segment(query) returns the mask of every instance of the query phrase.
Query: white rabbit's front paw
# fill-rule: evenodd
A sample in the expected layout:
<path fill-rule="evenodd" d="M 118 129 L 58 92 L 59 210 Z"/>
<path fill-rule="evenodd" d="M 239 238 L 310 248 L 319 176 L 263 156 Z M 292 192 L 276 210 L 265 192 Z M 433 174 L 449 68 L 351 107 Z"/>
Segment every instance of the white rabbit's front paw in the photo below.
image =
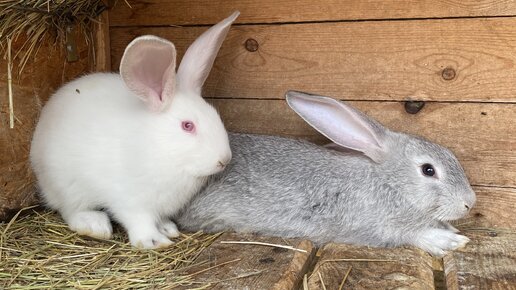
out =
<path fill-rule="evenodd" d="M 99 211 L 82 211 L 63 216 L 70 228 L 72 230 L 76 232 L 80 235 L 90 236 L 90 237 L 102 239 L 110 239 L 112 235 L 112 226 L 110 220 L 108 216 L 105 212 Z"/>
<path fill-rule="evenodd" d="M 164 248 L 169 246 L 174 243 L 160 232 L 156 230 L 152 231 L 144 230 L 140 230 L 129 232 L 129 238 L 132 245 L 138 248 L 147 249 L 151 249 Z"/>
<path fill-rule="evenodd" d="M 158 229 L 161 233 L 170 238 L 174 238 L 179 236 L 180 234 L 175 223 L 169 220 L 163 220 L 165 221 L 161 221 L 158 225 Z"/>
<path fill-rule="evenodd" d="M 465 236 L 454 233 L 449 230 L 430 228 L 422 232 L 416 239 L 414 245 L 426 251 L 435 256 L 439 257 L 444 255 L 446 251 L 454 250 L 465 246 L 470 240 Z"/>

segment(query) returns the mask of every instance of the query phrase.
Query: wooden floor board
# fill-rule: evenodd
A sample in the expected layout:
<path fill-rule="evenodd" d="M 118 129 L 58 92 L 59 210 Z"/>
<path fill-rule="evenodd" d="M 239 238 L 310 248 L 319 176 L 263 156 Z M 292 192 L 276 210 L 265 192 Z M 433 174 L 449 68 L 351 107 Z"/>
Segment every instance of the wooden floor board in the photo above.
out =
<path fill-rule="evenodd" d="M 411 248 L 403 248 L 387 249 L 363 247 L 339 244 L 328 244 L 322 249 L 320 258 L 308 280 L 308 289 L 417 289 L 434 290 L 434 281 L 432 263 L 432 257 L 419 249 Z"/>
<path fill-rule="evenodd" d="M 281 238 L 267 237 L 261 237 L 253 235 L 225 233 L 209 247 L 203 251 L 196 261 L 197 266 L 189 269 L 185 274 L 193 275 L 198 286 L 210 283 L 210 289 L 279 289 L 297 289 L 305 272 L 307 271 L 314 253 L 315 249 L 311 242 L 300 239 L 292 239 L 286 240 Z M 223 244 L 222 241 L 237 241 L 260 242 L 292 246 L 305 252 L 290 250 L 282 248 L 250 244 Z"/>
<path fill-rule="evenodd" d="M 465 234 L 471 238 L 471 242 L 463 249 L 451 253 L 444 258 L 444 267 L 448 290 L 471 289 L 508 290 L 516 289 L 516 232 L 505 231 L 498 229 L 490 229 Z"/>

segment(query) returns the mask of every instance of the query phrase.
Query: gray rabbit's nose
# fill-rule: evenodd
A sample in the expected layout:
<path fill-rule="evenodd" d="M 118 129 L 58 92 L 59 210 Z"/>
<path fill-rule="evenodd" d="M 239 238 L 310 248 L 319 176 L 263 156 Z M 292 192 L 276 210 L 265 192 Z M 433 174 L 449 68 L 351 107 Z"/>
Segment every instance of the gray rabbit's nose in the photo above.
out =
<path fill-rule="evenodd" d="M 463 198 L 464 207 L 465 207 L 467 211 L 471 210 L 474 206 L 476 202 L 476 196 L 474 191 L 470 187 L 470 191 L 466 194 L 464 200 Z"/>
<path fill-rule="evenodd" d="M 470 202 L 472 203 L 464 203 L 464 207 L 465 207 L 467 211 L 471 211 L 469 210 L 473 207 L 474 203 L 475 202 Z"/>

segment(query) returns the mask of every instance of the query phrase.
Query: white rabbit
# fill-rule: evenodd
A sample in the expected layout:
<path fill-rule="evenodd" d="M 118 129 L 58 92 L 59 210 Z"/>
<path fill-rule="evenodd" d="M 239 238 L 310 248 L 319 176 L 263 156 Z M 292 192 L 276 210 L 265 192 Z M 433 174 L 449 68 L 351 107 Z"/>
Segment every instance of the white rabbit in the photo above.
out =
<path fill-rule="evenodd" d="M 53 95 L 43 109 L 33 137 L 30 158 L 44 201 L 60 213 L 71 229 L 83 235 L 106 239 L 112 237 L 112 228 L 108 214 L 127 230 L 131 244 L 143 248 L 155 248 L 168 246 L 172 243 L 168 238 L 178 236 L 177 226 L 168 218 L 175 213 L 201 188 L 208 176 L 221 171 L 232 158 L 226 131 L 216 110 L 201 98 L 201 88 L 208 75 L 218 51 L 232 23 L 240 13 L 235 12 L 231 16 L 212 27 L 198 38 L 188 49 L 176 73 L 175 69 L 176 51 L 173 43 L 155 36 L 142 36 L 135 39 L 127 47 L 120 63 L 120 74 L 99 73 L 88 75 L 66 84 Z"/>

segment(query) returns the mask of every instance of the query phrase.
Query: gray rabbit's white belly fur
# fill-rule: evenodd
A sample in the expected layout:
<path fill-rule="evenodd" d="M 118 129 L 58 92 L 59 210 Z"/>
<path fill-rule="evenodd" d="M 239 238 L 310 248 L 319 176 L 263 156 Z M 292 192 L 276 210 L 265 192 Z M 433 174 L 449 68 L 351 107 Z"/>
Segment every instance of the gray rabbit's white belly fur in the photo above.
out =
<path fill-rule="evenodd" d="M 229 134 L 233 152 L 233 160 L 225 171 L 215 176 L 211 177 L 204 189 L 197 195 L 178 217 L 177 221 L 183 229 L 195 231 L 200 230 L 211 232 L 227 230 L 234 230 L 238 232 L 250 232 L 283 237 L 306 237 L 318 243 L 323 243 L 332 241 L 362 244 L 374 246 L 394 246 L 403 244 L 414 237 L 419 229 L 434 225 L 434 221 L 427 219 L 398 192 L 396 185 L 392 185 L 386 176 L 384 181 L 371 183 L 367 181 L 382 175 L 370 160 L 364 156 L 355 154 L 346 158 L 338 158 L 342 153 L 321 147 L 305 141 L 268 136 L 237 134 Z"/>

